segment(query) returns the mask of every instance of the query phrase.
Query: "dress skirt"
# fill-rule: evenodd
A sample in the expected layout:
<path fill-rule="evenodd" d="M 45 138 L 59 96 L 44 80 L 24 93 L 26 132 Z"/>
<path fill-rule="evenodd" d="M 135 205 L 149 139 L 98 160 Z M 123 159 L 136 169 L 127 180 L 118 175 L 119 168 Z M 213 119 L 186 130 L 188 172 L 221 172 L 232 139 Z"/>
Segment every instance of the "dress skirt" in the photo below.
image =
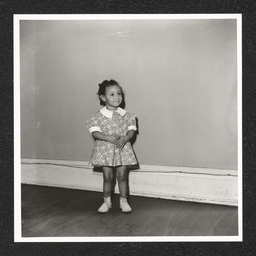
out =
<path fill-rule="evenodd" d="M 95 166 L 111 166 L 113 167 L 123 165 L 133 165 L 137 164 L 137 160 L 136 158 L 130 142 L 127 142 L 123 148 L 118 148 L 113 144 L 105 141 L 97 140 L 96 139 L 95 143 L 90 161 L 89 163 Z"/>

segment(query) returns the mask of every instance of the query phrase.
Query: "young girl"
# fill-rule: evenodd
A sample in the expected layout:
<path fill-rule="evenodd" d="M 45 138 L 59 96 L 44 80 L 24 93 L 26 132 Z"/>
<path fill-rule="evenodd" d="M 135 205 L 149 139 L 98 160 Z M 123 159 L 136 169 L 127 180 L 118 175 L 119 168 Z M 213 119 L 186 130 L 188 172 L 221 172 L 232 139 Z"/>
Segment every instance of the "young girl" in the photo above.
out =
<path fill-rule="evenodd" d="M 98 93 L 100 101 L 100 104 L 104 106 L 86 122 L 87 127 L 94 138 L 95 142 L 90 162 L 94 166 L 102 167 L 103 173 L 103 192 L 104 202 L 98 210 L 98 212 L 103 213 L 108 212 L 112 206 L 111 199 L 111 191 L 114 168 L 116 171 L 116 176 L 118 181 L 118 185 L 120 193 L 120 207 L 123 212 L 131 212 L 132 210 L 127 201 L 127 190 L 128 186 L 127 181 L 127 175 L 126 171 L 128 165 L 133 165 L 138 164 L 132 148 L 130 141 L 137 129 L 136 126 L 136 117 L 134 114 L 130 113 L 119 107 L 123 100 L 123 94 L 122 89 L 116 81 L 112 80 L 104 80 L 99 86 Z"/>

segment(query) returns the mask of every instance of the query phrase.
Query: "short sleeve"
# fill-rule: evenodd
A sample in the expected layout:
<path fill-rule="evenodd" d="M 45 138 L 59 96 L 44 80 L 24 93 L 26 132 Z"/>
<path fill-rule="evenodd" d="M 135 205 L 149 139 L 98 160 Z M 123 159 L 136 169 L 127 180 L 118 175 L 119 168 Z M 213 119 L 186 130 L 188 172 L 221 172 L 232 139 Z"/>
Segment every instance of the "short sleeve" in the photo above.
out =
<path fill-rule="evenodd" d="M 128 121 L 128 131 L 131 130 L 137 131 L 135 130 L 137 130 L 136 123 L 136 115 L 132 113 L 132 115 L 131 113 Z"/>
<path fill-rule="evenodd" d="M 92 116 L 91 118 L 86 121 L 86 125 L 89 130 L 89 131 L 91 134 L 96 131 L 102 132 L 101 131 L 98 120 L 96 120 L 98 119 L 94 117 L 96 116 Z"/>

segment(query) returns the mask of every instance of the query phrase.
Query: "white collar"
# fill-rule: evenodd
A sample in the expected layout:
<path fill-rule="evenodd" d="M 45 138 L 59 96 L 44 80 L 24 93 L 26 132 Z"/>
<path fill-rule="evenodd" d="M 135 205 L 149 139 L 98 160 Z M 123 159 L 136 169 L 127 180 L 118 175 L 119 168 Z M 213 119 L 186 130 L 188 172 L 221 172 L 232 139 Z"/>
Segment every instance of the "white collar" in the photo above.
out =
<path fill-rule="evenodd" d="M 127 112 L 123 109 L 119 107 L 118 107 L 116 111 L 112 111 L 107 109 L 106 106 L 101 109 L 100 110 L 101 113 L 105 116 L 109 118 L 112 118 L 113 112 L 116 112 L 122 116 L 124 116 L 126 113 Z"/>

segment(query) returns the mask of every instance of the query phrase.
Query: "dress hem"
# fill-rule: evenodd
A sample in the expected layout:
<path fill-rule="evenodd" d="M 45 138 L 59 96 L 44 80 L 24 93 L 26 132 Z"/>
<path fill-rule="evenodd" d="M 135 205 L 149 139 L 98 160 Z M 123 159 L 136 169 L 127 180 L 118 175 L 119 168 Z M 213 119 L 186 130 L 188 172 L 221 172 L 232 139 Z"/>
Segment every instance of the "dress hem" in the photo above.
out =
<path fill-rule="evenodd" d="M 103 165 L 89 164 L 90 165 L 94 167 L 111 167 L 126 166 L 135 166 L 139 164 L 137 163 L 133 164 L 127 164 L 113 165 Z"/>

